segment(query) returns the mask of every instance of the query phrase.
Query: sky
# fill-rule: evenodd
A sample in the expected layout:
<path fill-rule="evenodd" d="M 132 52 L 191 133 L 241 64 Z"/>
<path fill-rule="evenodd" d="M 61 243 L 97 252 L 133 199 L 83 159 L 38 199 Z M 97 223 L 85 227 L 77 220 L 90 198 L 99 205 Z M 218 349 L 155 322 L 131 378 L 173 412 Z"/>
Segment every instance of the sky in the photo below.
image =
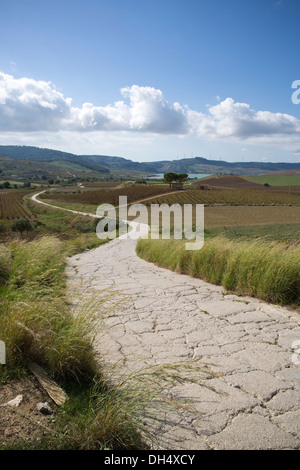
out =
<path fill-rule="evenodd" d="M 0 0 L 0 145 L 32 145 L 80 154 L 118 155 L 136 161 L 170 160 L 198 156 L 210 159 L 232 161 L 271 161 L 300 162 L 300 69 L 299 54 L 300 32 L 300 0 L 50 0 Z"/>

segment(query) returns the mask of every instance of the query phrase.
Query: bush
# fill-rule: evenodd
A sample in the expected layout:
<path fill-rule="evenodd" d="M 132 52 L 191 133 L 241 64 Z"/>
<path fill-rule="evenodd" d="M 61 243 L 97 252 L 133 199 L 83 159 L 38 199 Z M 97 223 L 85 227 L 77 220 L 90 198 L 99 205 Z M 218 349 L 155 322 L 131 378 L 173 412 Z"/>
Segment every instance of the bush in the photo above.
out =
<path fill-rule="evenodd" d="M 11 227 L 12 231 L 16 231 L 20 232 L 21 236 L 25 230 L 27 234 L 30 231 L 34 230 L 35 226 L 29 219 L 25 218 L 22 219 L 19 219 L 13 222 L 12 226 Z"/>
<path fill-rule="evenodd" d="M 2 233 L 6 231 L 7 229 L 7 227 L 4 223 L 0 222 L 0 233 Z"/>

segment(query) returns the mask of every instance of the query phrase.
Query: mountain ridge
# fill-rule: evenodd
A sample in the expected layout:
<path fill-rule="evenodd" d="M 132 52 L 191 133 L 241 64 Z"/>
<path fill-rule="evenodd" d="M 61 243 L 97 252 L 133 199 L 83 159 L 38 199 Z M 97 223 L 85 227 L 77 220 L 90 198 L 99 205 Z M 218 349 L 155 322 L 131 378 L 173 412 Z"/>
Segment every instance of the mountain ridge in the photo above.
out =
<path fill-rule="evenodd" d="M 212 160 L 201 157 L 186 158 L 175 160 L 165 160 L 149 162 L 135 162 L 129 159 L 119 156 L 97 155 L 80 155 L 47 148 L 30 146 L 0 145 L 0 158 L 6 157 L 11 159 L 24 160 L 36 162 L 65 162 L 78 165 L 84 169 L 105 175 L 112 173 L 128 173 L 150 174 L 171 172 L 184 173 L 208 173 L 206 174 L 228 172 L 236 174 L 260 174 L 275 171 L 296 169 L 300 169 L 300 163 L 272 162 L 229 162 L 221 160 Z"/>

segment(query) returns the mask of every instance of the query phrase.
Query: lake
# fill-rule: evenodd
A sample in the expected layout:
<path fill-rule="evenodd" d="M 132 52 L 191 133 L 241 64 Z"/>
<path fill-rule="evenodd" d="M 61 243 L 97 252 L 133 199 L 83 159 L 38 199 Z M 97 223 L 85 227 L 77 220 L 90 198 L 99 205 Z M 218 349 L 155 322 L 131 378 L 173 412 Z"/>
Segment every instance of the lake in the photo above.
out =
<path fill-rule="evenodd" d="M 209 176 L 211 176 L 211 174 L 188 174 L 188 178 L 193 179 L 191 178 L 196 178 L 198 179 L 203 178 Z M 147 179 L 163 179 L 164 175 L 165 174 L 155 174 L 157 175 L 148 176 Z"/>

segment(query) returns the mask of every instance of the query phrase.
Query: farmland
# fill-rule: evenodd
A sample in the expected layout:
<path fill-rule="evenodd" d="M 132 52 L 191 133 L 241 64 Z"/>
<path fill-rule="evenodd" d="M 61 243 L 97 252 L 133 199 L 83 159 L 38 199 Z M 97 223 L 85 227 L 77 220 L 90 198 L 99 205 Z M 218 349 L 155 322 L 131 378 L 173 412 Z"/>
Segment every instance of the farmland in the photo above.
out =
<path fill-rule="evenodd" d="M 84 191 L 76 194 L 68 193 L 46 193 L 41 195 L 41 199 L 46 199 L 52 201 L 56 201 L 64 203 L 73 203 L 94 205 L 96 206 L 102 203 L 107 203 L 116 206 L 119 204 L 119 196 L 127 196 L 128 204 L 138 200 L 150 197 L 154 197 L 160 194 L 170 192 L 169 185 L 135 185 L 127 187 L 109 190 L 105 189 L 90 191 Z"/>
<path fill-rule="evenodd" d="M 297 169 L 290 174 L 282 174 L 282 172 L 274 172 L 275 174 L 248 176 L 222 175 L 216 175 L 205 178 L 203 182 L 210 185 L 213 188 L 219 187 L 220 188 L 237 189 L 250 190 L 248 189 L 257 190 L 262 190 L 264 185 L 268 184 L 269 186 L 266 190 L 277 192 L 284 192 L 292 194 L 300 194 L 300 174 Z"/>
<path fill-rule="evenodd" d="M 81 192 L 76 194 L 68 193 L 56 193 L 42 194 L 41 198 L 48 202 L 74 210 L 80 210 L 84 212 L 95 212 L 98 205 L 103 202 L 118 205 L 120 195 L 127 195 L 129 204 L 141 200 L 148 208 L 148 219 L 143 221 L 150 224 L 150 212 L 151 204 L 166 204 L 170 206 L 174 204 L 192 204 L 195 208 L 195 204 L 205 204 L 205 228 L 230 227 L 262 226 L 276 224 L 300 224 L 300 194 L 291 194 L 269 191 L 265 189 L 259 191 L 255 190 L 229 189 L 217 188 L 206 190 L 187 189 L 182 191 L 176 191 L 170 192 L 169 186 L 157 185 L 140 185 L 109 190 Z M 171 212 L 171 226 L 175 223 Z M 160 194 L 153 195 L 157 190 Z"/>
<path fill-rule="evenodd" d="M 300 207 L 292 206 L 223 206 L 205 207 L 205 227 L 229 227 L 252 226 L 261 226 L 267 224 L 295 224 L 300 223 Z"/>
<path fill-rule="evenodd" d="M 274 172 L 274 174 L 259 175 L 251 176 L 245 176 L 245 179 L 251 182 L 261 184 L 268 184 L 272 186 L 291 186 L 300 185 L 300 171 L 296 170 L 294 171 L 290 170 L 290 172 Z"/>
<path fill-rule="evenodd" d="M 154 203 L 159 204 L 165 203 L 170 205 L 176 203 L 180 204 L 231 205 L 300 205 L 300 191 L 294 193 L 269 191 L 268 189 L 253 190 L 237 189 L 213 188 L 209 190 L 203 191 L 196 189 L 189 189 L 182 191 L 171 191 L 168 185 L 136 185 L 122 188 L 93 190 L 79 192 L 74 194 L 69 192 L 46 193 L 40 196 L 41 198 L 63 203 L 71 203 L 95 205 L 102 203 L 108 203 L 117 206 L 119 202 L 119 196 L 127 196 L 128 203 L 132 203 L 139 200 L 150 199 L 144 203 L 147 205 Z"/>
<path fill-rule="evenodd" d="M 190 190 L 182 191 L 164 196 L 164 195 L 154 198 L 146 203 L 148 205 L 155 203 L 161 204 L 163 203 L 172 204 L 176 203 L 181 204 L 198 204 L 215 205 L 219 204 L 230 205 L 286 205 L 284 204 L 300 205 L 300 194 L 294 194 L 270 192 L 267 190 L 260 190 L 224 189 L 218 188 L 220 189 L 212 189 L 204 191 L 198 190 Z"/>
<path fill-rule="evenodd" d="M 32 217 L 31 213 L 25 204 L 24 197 L 32 192 L 32 190 L 9 190 L 5 191 L 0 191 L 0 219 L 5 220 L 13 220 L 23 218 L 30 218 Z"/>

